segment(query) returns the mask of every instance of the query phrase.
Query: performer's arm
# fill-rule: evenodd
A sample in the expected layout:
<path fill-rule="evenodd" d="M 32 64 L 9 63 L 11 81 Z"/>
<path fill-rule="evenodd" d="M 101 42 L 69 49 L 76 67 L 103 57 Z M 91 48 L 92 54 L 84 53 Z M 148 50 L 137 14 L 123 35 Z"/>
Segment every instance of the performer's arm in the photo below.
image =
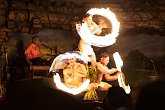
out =
<path fill-rule="evenodd" d="M 66 84 L 72 81 L 72 79 L 74 76 L 73 72 L 72 74 L 71 71 L 66 68 L 66 69 L 63 70 L 64 80 L 65 85 Z"/>
<path fill-rule="evenodd" d="M 63 75 L 68 77 L 71 78 L 75 75 L 74 74 L 70 69 L 70 67 L 66 67 L 63 71 Z"/>
<path fill-rule="evenodd" d="M 100 73 L 110 74 L 114 74 L 112 73 L 117 72 L 117 69 L 116 68 L 108 69 L 108 67 L 107 66 L 103 66 L 100 62 L 98 63 L 97 64 L 98 70 L 102 72 Z"/>
<path fill-rule="evenodd" d="M 118 72 L 118 73 L 112 76 L 108 74 L 105 74 L 105 79 L 108 81 L 113 81 L 118 79 L 118 75 L 121 74 L 123 79 L 125 78 L 124 74 L 122 72 Z"/>
<path fill-rule="evenodd" d="M 111 74 L 112 74 L 118 71 L 117 68 L 110 68 L 112 69 L 108 69 L 108 73 Z"/>
<path fill-rule="evenodd" d="M 91 30 L 92 33 L 98 35 L 100 35 L 102 31 L 101 29 L 103 29 L 94 22 L 92 24 L 94 28 L 95 29 Z"/>
<path fill-rule="evenodd" d="M 118 73 L 112 76 L 108 75 L 110 74 L 105 74 L 104 76 L 107 81 L 113 81 L 118 79 L 118 75 L 120 75 Z"/>
<path fill-rule="evenodd" d="M 78 71 L 76 72 L 77 74 L 78 75 L 82 77 L 86 77 L 87 76 L 87 72 L 85 66 L 82 64 L 78 64 L 78 68 L 76 70 Z"/>

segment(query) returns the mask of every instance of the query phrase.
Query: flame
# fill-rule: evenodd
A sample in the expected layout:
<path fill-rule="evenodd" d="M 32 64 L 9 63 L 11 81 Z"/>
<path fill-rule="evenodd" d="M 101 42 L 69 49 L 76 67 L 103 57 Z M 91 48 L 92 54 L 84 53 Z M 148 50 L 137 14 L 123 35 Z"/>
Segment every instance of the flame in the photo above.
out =
<path fill-rule="evenodd" d="M 104 36 L 98 36 L 91 33 L 86 23 L 82 23 L 80 26 L 80 24 L 76 24 L 76 28 L 81 38 L 86 42 L 92 45 L 99 47 L 104 47 L 109 46 L 115 43 L 116 41 L 116 37 L 117 37 L 119 33 L 120 21 L 119 23 L 114 13 L 112 12 L 107 8 L 108 9 L 100 8 L 102 9 L 97 8 L 93 8 L 91 9 L 86 13 L 89 13 L 91 15 L 100 15 L 105 17 L 111 22 L 112 26 L 112 32 Z"/>
<path fill-rule="evenodd" d="M 88 13 L 93 16 L 94 15 L 100 15 L 105 17 L 111 22 L 112 26 L 112 34 L 115 38 L 115 35 L 117 38 L 118 34 L 120 25 L 120 23 L 117 19 L 115 14 L 111 11 L 110 12 L 109 8 L 105 9 L 103 8 L 99 9 L 97 8 L 93 8 L 91 9 L 86 13 Z"/>
<path fill-rule="evenodd" d="M 58 89 L 62 90 L 68 93 L 70 93 L 74 95 L 76 95 L 82 92 L 87 89 L 88 86 L 90 82 L 90 80 L 88 79 L 85 81 L 84 81 L 82 85 L 77 88 L 69 88 L 62 83 L 61 80 L 61 79 L 58 73 L 57 72 L 55 76 L 54 74 L 54 81 Z"/>
<path fill-rule="evenodd" d="M 53 63 L 52 63 L 50 68 L 49 71 L 50 72 L 55 72 L 59 69 L 64 69 L 65 66 L 66 68 L 66 62 L 65 64 L 64 59 L 76 58 L 84 62 L 85 63 L 87 63 L 87 59 L 85 58 L 83 54 L 78 51 L 69 51 L 71 52 L 66 52 L 57 56 L 53 61 Z"/>
<path fill-rule="evenodd" d="M 120 72 L 122 72 L 121 69 L 121 68 L 123 65 L 123 59 L 122 61 L 121 57 L 118 52 L 115 52 L 113 55 L 115 63 L 116 63 L 117 70 Z M 125 82 L 121 74 L 118 75 L 118 80 L 119 86 L 123 88 L 128 95 L 131 91 L 130 87 L 128 84 L 126 87 Z"/>
<path fill-rule="evenodd" d="M 114 59 L 116 64 L 117 70 L 121 72 L 121 67 L 123 66 L 123 62 L 121 58 L 121 57 L 118 52 L 115 52 L 113 55 Z"/>
<path fill-rule="evenodd" d="M 118 78 L 119 86 L 123 88 L 128 95 L 131 91 L 130 86 L 128 85 L 126 86 L 124 81 L 120 73 L 118 76 Z"/>

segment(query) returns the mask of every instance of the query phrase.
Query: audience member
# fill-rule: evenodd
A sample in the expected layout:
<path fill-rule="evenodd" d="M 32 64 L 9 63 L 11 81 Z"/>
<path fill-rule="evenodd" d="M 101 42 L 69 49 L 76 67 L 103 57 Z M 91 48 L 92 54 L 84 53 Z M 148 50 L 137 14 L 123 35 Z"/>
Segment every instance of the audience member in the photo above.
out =
<path fill-rule="evenodd" d="M 104 97 L 103 102 L 103 110 L 132 110 L 132 99 L 130 95 L 131 94 L 126 94 L 123 88 L 122 88 L 118 86 L 114 86 L 110 88 L 109 89 L 106 96 Z"/>
<path fill-rule="evenodd" d="M 140 93 L 138 97 L 138 99 L 136 105 L 136 110 L 165 110 L 165 103 L 164 98 L 165 100 L 165 81 L 161 80 L 163 81 L 160 80 L 159 81 L 149 82 L 151 83 L 147 84 L 141 88 Z"/>

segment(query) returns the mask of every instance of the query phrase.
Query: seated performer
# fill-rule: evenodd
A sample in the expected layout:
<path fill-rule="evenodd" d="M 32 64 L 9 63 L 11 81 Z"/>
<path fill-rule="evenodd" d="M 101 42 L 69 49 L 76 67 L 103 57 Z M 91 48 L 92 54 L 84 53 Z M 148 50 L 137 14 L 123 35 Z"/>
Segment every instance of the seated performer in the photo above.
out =
<path fill-rule="evenodd" d="M 72 88 L 73 87 L 79 87 L 82 82 L 83 84 L 83 77 L 84 79 L 87 75 L 87 72 L 85 66 L 83 64 L 76 62 L 76 59 L 74 58 L 70 58 L 69 60 L 68 58 L 68 63 L 69 63 L 63 70 L 64 80 L 64 84 L 67 86 Z"/>
<path fill-rule="evenodd" d="M 26 59 L 29 65 L 42 65 L 41 62 L 42 64 L 41 59 L 41 54 L 39 44 L 40 44 L 40 40 L 39 36 L 33 36 L 32 39 L 32 43 L 26 48 L 25 53 Z"/>
<path fill-rule="evenodd" d="M 98 63 L 97 64 L 98 73 L 97 76 L 97 82 L 99 85 L 98 90 L 102 91 L 107 90 L 111 87 L 113 86 L 107 83 L 102 81 L 104 77 L 107 81 L 113 81 L 118 79 L 118 75 L 121 74 L 123 77 L 124 79 L 124 74 L 120 72 L 118 72 L 119 71 L 115 68 L 108 69 L 110 68 L 107 67 L 107 65 L 109 62 L 109 57 L 107 53 L 103 53 L 102 52 L 101 57 Z M 116 71 L 117 73 L 113 75 L 111 74 L 115 73 Z"/>
<path fill-rule="evenodd" d="M 86 56 L 87 54 L 88 59 L 91 63 L 93 67 L 96 66 L 96 57 L 92 47 L 90 46 L 92 45 L 86 42 L 82 39 L 79 41 L 78 49 L 79 47 L 80 52 L 82 52 L 82 54 Z M 100 35 L 100 33 L 103 31 L 100 29 L 103 29 L 99 26 L 94 22 L 93 22 L 92 18 L 93 17 L 88 14 L 87 14 L 83 17 L 82 22 L 85 23 L 86 23 L 89 28 L 91 32 L 91 33 L 95 34 Z"/>

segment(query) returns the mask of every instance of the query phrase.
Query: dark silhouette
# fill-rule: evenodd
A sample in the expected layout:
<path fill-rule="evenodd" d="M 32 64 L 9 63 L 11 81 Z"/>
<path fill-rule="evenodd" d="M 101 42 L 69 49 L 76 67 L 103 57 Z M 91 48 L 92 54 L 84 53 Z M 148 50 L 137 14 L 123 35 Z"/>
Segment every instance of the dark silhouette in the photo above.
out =
<path fill-rule="evenodd" d="M 136 110 L 165 110 L 165 100 L 164 102 L 165 96 L 165 81 L 161 80 L 157 80 L 159 81 L 149 82 L 151 83 L 147 84 L 141 88 L 140 93 L 138 97 L 138 99 L 136 105 Z"/>
<path fill-rule="evenodd" d="M 122 88 L 118 86 L 113 86 L 108 90 L 107 94 L 103 100 L 103 109 L 106 110 L 132 110 L 133 102 L 132 104 L 132 99 L 130 95 L 131 94 L 126 94 L 123 88 Z"/>
<path fill-rule="evenodd" d="M 83 104 L 80 100 L 76 99 L 76 96 L 69 94 L 68 94 L 65 92 L 58 90 L 53 82 L 53 79 L 49 79 L 40 79 L 26 80 L 16 81 L 12 81 L 7 84 L 7 89 L 6 100 L 0 106 L 1 110 L 10 110 L 14 109 L 19 110 L 67 110 L 88 110 Z"/>

